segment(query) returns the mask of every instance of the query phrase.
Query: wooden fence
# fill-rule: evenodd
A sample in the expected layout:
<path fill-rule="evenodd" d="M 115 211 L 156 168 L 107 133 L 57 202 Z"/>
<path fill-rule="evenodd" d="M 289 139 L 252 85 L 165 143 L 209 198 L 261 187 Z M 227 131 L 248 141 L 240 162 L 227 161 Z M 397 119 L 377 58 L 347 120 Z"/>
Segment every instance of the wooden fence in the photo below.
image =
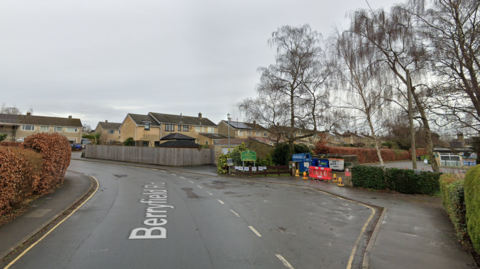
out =
<path fill-rule="evenodd" d="M 141 163 L 162 165 L 175 166 L 185 166 L 194 165 L 215 164 L 213 149 L 179 148 L 164 148 L 142 147 L 120 146 L 92 145 L 87 145 L 84 151 L 84 157 L 89 158 L 120 161 Z"/>

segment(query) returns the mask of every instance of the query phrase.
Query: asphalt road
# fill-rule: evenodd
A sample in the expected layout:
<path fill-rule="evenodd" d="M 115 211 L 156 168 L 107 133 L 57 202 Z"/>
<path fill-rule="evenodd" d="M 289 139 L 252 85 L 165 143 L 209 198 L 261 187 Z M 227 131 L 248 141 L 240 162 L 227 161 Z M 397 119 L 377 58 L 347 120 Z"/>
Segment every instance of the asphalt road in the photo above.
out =
<path fill-rule="evenodd" d="M 360 245 L 352 256 L 352 250 L 372 211 L 367 207 L 320 192 L 305 188 L 178 173 L 148 169 L 78 161 L 72 161 L 70 169 L 94 176 L 100 183 L 98 191 L 74 214 L 16 262 L 11 268 L 316 268 L 347 268 L 348 260 L 353 257 L 353 268 L 361 268 L 361 259 L 366 242 L 366 235 L 360 236 Z"/>

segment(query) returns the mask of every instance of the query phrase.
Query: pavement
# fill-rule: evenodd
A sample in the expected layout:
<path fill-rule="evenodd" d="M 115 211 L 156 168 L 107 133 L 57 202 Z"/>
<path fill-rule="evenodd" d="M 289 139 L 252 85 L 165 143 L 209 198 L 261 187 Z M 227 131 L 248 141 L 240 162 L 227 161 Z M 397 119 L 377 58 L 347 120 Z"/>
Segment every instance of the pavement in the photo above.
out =
<path fill-rule="evenodd" d="M 441 204 L 440 198 L 371 191 L 354 188 L 339 187 L 332 183 L 309 180 L 305 181 L 300 178 L 287 177 L 248 178 L 230 177 L 236 180 L 252 180 L 262 182 L 276 183 L 313 188 L 367 204 L 382 207 L 387 209 L 377 225 L 378 234 L 375 239 L 373 246 L 369 254 L 367 268 L 379 269 L 387 268 L 477 268 L 471 256 L 456 239 L 454 228 Z M 69 171 L 63 187 L 54 193 L 35 200 L 31 210 L 10 223 L 0 226 L 0 258 L 50 222 L 86 193 L 91 188 L 91 182 L 87 176 Z M 82 159 L 79 152 L 74 152 L 71 157 L 74 162 L 79 160 L 140 167 L 153 168 L 180 173 L 195 174 L 209 176 L 218 176 L 215 166 L 208 166 L 172 167 L 100 160 Z"/>
<path fill-rule="evenodd" d="M 10 252 L 23 243 L 55 219 L 74 204 L 90 190 L 93 184 L 90 178 L 83 174 L 71 171 L 67 171 L 65 179 L 62 187 L 58 189 L 53 193 L 43 196 L 31 202 L 31 208 L 21 216 L 9 223 L 0 226 L 0 260 L 7 256 Z"/>

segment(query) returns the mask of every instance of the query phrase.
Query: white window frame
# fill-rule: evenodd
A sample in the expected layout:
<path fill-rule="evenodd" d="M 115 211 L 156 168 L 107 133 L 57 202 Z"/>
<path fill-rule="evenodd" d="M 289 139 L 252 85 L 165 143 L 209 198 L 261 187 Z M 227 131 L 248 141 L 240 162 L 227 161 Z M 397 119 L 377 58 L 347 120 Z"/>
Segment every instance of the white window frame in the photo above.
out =
<path fill-rule="evenodd" d="M 62 132 L 63 131 L 63 127 L 59 126 L 56 126 L 55 128 L 55 132 Z"/>
<path fill-rule="evenodd" d="M 50 128 L 48 127 L 50 126 L 40 126 L 40 131 L 44 132 L 48 132 Z"/>
<path fill-rule="evenodd" d="M 200 133 L 201 131 L 201 127 L 197 126 L 195 128 L 195 132 Z"/>
<path fill-rule="evenodd" d="M 109 134 L 115 134 L 115 130 L 114 129 L 110 129 L 106 132 Z"/>
<path fill-rule="evenodd" d="M 34 131 L 35 130 L 35 126 L 33 125 L 22 125 L 22 130 L 29 131 Z M 32 128 L 31 129 L 27 129 L 26 127 L 28 126 Z"/>
<path fill-rule="evenodd" d="M 239 130 L 239 136 L 243 136 L 243 130 Z"/>
<path fill-rule="evenodd" d="M 189 130 L 189 126 L 187 125 L 183 125 L 183 132 L 188 132 Z"/>
<path fill-rule="evenodd" d="M 66 127 L 66 132 L 71 133 L 75 133 L 79 130 L 75 127 Z"/>
<path fill-rule="evenodd" d="M 175 126 L 175 124 L 165 124 L 165 131 L 169 131 L 174 132 Z"/>

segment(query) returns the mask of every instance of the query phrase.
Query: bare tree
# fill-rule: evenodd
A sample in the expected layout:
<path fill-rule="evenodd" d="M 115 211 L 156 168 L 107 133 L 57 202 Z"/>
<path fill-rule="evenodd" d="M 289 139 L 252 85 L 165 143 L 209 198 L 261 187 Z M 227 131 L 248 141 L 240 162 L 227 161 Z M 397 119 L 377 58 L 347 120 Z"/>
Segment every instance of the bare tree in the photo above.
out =
<path fill-rule="evenodd" d="M 321 47 L 321 34 L 311 30 L 310 26 L 307 24 L 299 27 L 284 26 L 273 32 L 268 44 L 277 48 L 276 62 L 268 67 L 260 67 L 259 70 L 262 74 L 257 90 L 259 97 L 252 99 L 246 99 L 239 103 L 239 109 L 246 114 L 247 118 L 256 120 L 268 125 L 279 140 L 281 136 L 289 142 L 292 153 L 295 141 L 300 139 L 318 134 L 318 126 L 330 123 L 327 111 L 330 107 L 329 94 L 325 87 L 330 73 L 329 65 L 324 51 Z M 299 136 L 295 136 L 295 130 L 309 130 Z"/>
<path fill-rule="evenodd" d="M 14 105 L 13 107 L 6 107 L 4 102 L 3 104 L 2 102 L 2 106 L 0 108 L 0 113 L 2 114 L 6 114 L 19 115 L 23 113 Z"/>
<path fill-rule="evenodd" d="M 433 153 L 433 146 L 429 121 L 426 112 L 426 88 L 421 86 L 421 77 L 427 69 L 427 49 L 416 27 L 417 26 L 413 15 L 408 6 L 394 6 L 389 14 L 380 8 L 378 11 L 359 10 L 353 13 L 351 25 L 351 31 L 362 38 L 362 46 L 371 46 L 378 50 L 389 69 L 403 83 L 405 91 L 410 89 L 412 95 L 422 123 L 425 131 L 425 135 L 427 142 L 427 151 L 434 171 L 438 172 L 439 168 Z M 410 72 L 417 85 L 412 86 L 407 79 L 407 72 Z"/>
<path fill-rule="evenodd" d="M 334 41 L 335 54 L 337 58 L 336 72 L 335 73 L 338 78 L 338 89 L 343 92 L 342 99 L 343 107 L 352 110 L 354 115 L 366 122 L 374 141 L 374 144 L 382 169 L 386 169 L 380 151 L 380 142 L 377 136 L 376 130 L 380 127 L 378 118 L 381 118 L 382 111 L 387 103 L 384 97 L 392 94 L 387 82 L 387 77 L 381 70 L 385 68 L 384 63 L 377 55 L 379 51 L 370 46 L 362 46 L 362 42 L 361 37 L 349 31 L 345 31 L 342 33 L 338 33 Z"/>
<path fill-rule="evenodd" d="M 432 112 L 442 116 L 444 124 L 459 123 L 454 125 L 458 128 L 470 127 L 480 133 L 480 4 L 479 0 L 437 0 L 432 2 L 432 6 L 424 12 L 426 5 L 425 1 L 411 1 L 412 6 L 416 5 L 417 8 L 410 9 L 421 23 L 423 35 L 429 39 L 432 53 L 431 62 L 432 69 L 438 77 L 436 86 L 430 88 L 430 95 L 434 97 L 435 101 L 432 105 Z"/>

